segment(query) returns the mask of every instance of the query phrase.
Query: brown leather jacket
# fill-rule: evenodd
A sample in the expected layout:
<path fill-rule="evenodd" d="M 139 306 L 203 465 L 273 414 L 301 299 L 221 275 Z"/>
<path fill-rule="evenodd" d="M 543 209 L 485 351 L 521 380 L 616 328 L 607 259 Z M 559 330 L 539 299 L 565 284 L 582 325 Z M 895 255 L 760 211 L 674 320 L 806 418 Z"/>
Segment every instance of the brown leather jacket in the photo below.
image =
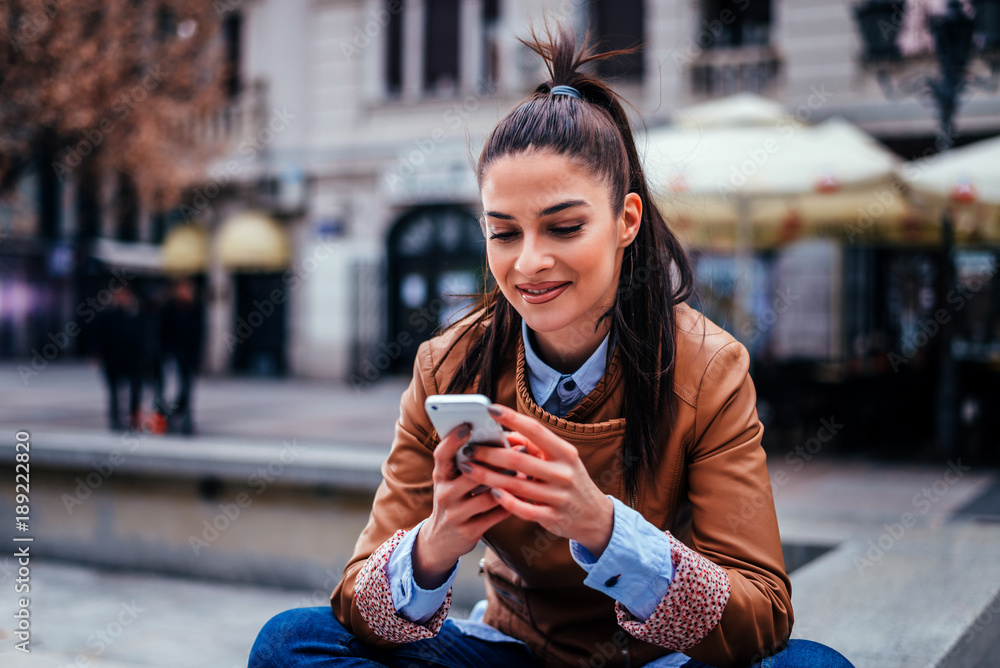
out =
<path fill-rule="evenodd" d="M 782 648 L 790 635 L 793 616 L 765 458 L 746 349 L 715 324 L 683 304 L 677 307 L 678 321 L 675 376 L 676 421 L 666 441 L 654 484 L 643 483 L 636 497 L 635 509 L 670 536 L 676 573 L 667 596 L 648 620 L 637 620 L 605 594 L 582 585 L 586 574 L 570 556 L 568 541 L 546 533 L 540 526 L 511 517 L 487 532 L 486 587 L 488 606 L 485 621 L 506 634 L 524 640 L 547 666 L 640 666 L 675 649 L 718 668 L 747 665 Z M 432 370 L 459 337 L 460 325 L 420 346 L 410 386 L 403 395 L 391 453 L 383 465 L 383 482 L 377 490 L 370 518 L 330 602 L 340 621 L 363 641 L 381 647 L 435 635 L 446 615 L 451 596 L 435 617 L 421 627 L 395 615 L 383 567 L 401 534 L 431 514 L 432 451 L 439 439 L 424 410 L 425 396 L 442 392 L 461 361 L 468 337 L 463 338 L 436 373 Z M 616 353 L 597 387 L 564 418 L 557 418 L 536 406 L 529 391 L 523 345 L 500 379 L 496 401 L 537 419 L 575 446 L 596 484 L 606 493 L 630 503 L 622 482 L 620 456 L 624 423 L 621 408 L 624 393 Z"/>

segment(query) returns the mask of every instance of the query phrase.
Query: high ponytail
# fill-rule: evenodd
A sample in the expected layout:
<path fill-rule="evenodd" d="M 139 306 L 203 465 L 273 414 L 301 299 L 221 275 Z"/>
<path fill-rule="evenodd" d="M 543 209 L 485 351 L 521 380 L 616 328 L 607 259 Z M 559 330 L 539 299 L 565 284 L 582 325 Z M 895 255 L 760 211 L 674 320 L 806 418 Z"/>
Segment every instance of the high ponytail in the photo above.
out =
<path fill-rule="evenodd" d="M 500 157 L 536 150 L 548 150 L 565 157 L 589 170 L 609 187 L 612 211 L 617 215 L 623 210 L 626 195 L 634 191 L 642 200 L 642 219 L 637 238 L 625 248 L 615 304 L 598 320 L 610 319 L 610 332 L 620 354 L 624 386 L 623 417 L 627 420 L 622 458 L 624 490 L 634 505 L 643 470 L 651 480 L 660 458 L 666 430 L 675 418 L 673 391 L 675 347 L 675 305 L 689 297 L 693 287 L 693 270 L 688 256 L 653 201 L 635 145 L 632 128 L 618 95 L 602 80 L 586 72 L 589 63 L 629 53 L 625 51 L 598 53 L 587 43 L 578 52 L 574 33 L 564 28 L 541 39 L 532 31 L 531 40 L 522 42 L 541 56 L 551 79 L 538 85 L 531 96 L 502 119 L 492 131 L 479 157 L 476 174 L 481 187 L 487 169 Z M 480 330 L 483 334 L 470 344 L 463 362 L 447 388 L 448 393 L 463 393 L 475 384 L 477 392 L 495 397 L 498 377 L 505 362 L 513 356 L 520 333 L 520 316 L 497 287 L 483 296 L 477 324 L 485 327 L 469 327 L 463 335 Z M 550 93 L 555 86 L 571 86 L 580 96 Z"/>

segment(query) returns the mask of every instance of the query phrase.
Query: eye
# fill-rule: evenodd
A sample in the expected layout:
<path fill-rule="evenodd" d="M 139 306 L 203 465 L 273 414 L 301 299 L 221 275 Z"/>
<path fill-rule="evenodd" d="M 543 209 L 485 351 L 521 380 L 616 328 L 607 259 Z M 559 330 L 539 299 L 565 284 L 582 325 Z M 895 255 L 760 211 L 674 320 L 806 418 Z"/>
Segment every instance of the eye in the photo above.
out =
<path fill-rule="evenodd" d="M 551 228 L 551 232 L 558 235 L 563 236 L 569 236 L 574 234 L 578 232 L 582 229 L 583 225 L 582 223 L 568 226 L 555 227 Z"/>
<path fill-rule="evenodd" d="M 491 233 L 489 238 L 492 240 L 503 241 L 508 241 L 514 238 L 517 234 L 517 232 L 510 231 L 506 232 L 495 232 Z"/>

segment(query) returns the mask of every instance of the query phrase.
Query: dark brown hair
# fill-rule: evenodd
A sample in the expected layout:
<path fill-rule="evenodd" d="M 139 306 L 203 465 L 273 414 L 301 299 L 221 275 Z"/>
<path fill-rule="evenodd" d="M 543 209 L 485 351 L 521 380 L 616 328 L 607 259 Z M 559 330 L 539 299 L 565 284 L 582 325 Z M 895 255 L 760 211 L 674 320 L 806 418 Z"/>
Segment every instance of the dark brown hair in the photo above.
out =
<path fill-rule="evenodd" d="M 587 64 L 626 53 L 621 51 L 598 53 L 587 44 L 578 52 L 573 32 L 563 28 L 541 39 L 532 32 L 532 40 L 523 42 L 543 58 L 551 80 L 538 85 L 531 96 L 505 116 L 492 131 L 480 155 L 476 172 L 480 185 L 488 168 L 499 158 L 535 150 L 550 150 L 582 165 L 608 185 L 613 213 L 621 214 L 627 193 L 636 192 L 642 200 L 642 219 L 637 238 L 625 248 L 615 303 L 598 321 L 610 318 L 611 336 L 620 353 L 624 387 L 623 416 L 627 422 L 622 456 L 624 484 L 634 504 L 641 470 L 652 476 L 659 459 L 666 428 L 674 419 L 673 393 L 675 338 L 675 305 L 690 296 L 694 279 L 690 260 L 652 199 L 634 141 L 632 129 L 618 96 L 605 82 L 583 70 Z M 476 391 L 495 398 L 498 374 L 513 354 L 520 334 L 520 316 L 497 287 L 482 296 L 474 325 L 465 331 L 483 331 L 471 344 L 460 367 L 447 388 L 448 393 L 463 393 L 476 384 Z M 549 93 L 556 85 L 568 85 L 580 92 L 581 99 Z"/>

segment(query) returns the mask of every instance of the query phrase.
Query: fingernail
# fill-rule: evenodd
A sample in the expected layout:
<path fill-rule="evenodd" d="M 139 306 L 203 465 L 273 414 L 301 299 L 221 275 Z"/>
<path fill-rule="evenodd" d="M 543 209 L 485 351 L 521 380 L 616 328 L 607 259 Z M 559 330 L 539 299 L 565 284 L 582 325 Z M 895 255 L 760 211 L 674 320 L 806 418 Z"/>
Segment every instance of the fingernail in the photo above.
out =
<path fill-rule="evenodd" d="M 467 424 L 462 424 L 459 428 L 456 435 L 460 439 L 464 439 L 468 437 L 471 432 L 471 427 Z"/>
<path fill-rule="evenodd" d="M 503 410 L 498 404 L 493 404 L 488 407 L 488 412 L 493 416 L 498 417 L 503 415 Z"/>
<path fill-rule="evenodd" d="M 473 457 L 477 446 L 473 444 L 469 444 L 462 448 L 462 454 L 469 458 Z"/>
<path fill-rule="evenodd" d="M 502 491 L 496 488 L 492 488 L 491 487 L 490 492 L 495 498 L 500 499 L 502 495 Z"/>
<path fill-rule="evenodd" d="M 470 474 L 472 471 L 472 466 L 466 462 L 459 462 L 458 467 L 460 471 L 466 474 Z"/>

